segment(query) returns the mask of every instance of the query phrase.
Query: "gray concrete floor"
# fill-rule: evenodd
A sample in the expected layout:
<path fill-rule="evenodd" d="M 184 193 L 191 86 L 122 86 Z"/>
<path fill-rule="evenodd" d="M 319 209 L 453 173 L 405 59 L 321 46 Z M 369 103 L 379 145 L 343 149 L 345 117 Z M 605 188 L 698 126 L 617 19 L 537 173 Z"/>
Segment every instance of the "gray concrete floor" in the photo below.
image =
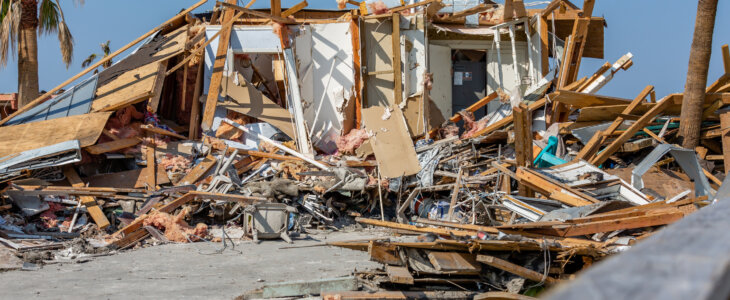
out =
<path fill-rule="evenodd" d="M 253 289 L 260 288 L 266 283 L 339 277 L 351 274 L 355 269 L 360 270 L 381 266 L 376 263 L 368 261 L 368 253 L 335 247 L 314 247 L 290 249 L 279 249 L 290 245 L 280 240 L 264 241 L 258 245 L 248 241 L 237 241 L 236 250 L 241 250 L 242 254 L 228 250 L 221 254 L 205 255 L 223 247 L 221 243 L 169 244 L 128 251 L 114 255 L 95 258 L 89 262 L 78 264 L 48 264 L 38 271 L 15 271 L 0 273 L 0 299 L 223 299 L 232 299 Z M 312 245 L 330 241 L 355 240 L 381 236 L 377 233 L 358 231 L 308 235 L 310 239 L 293 241 L 295 246 Z"/>

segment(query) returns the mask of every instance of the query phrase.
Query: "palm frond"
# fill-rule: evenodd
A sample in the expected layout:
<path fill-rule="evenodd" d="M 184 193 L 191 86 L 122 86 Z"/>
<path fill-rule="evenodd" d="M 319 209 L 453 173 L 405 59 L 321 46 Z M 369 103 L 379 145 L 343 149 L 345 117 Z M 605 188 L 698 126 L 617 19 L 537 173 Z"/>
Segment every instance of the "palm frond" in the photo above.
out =
<path fill-rule="evenodd" d="M 11 30 L 11 17 L 6 17 L 8 18 L 3 18 L 2 22 L 0 25 L 0 68 L 4 68 L 7 64 L 8 59 L 9 55 L 8 51 L 10 42 Z"/>
<path fill-rule="evenodd" d="M 38 30 L 39 34 L 50 34 L 56 32 L 60 27 L 61 18 L 57 4 L 50 0 L 42 0 L 40 4 L 40 11 L 38 16 L 39 22 Z"/>
<path fill-rule="evenodd" d="M 100 44 L 104 59 L 110 55 L 111 52 L 110 49 L 110 40 L 108 40 L 104 43 Z M 109 59 L 109 60 L 102 64 L 102 65 L 105 69 L 110 67 L 113 63 L 112 59 Z"/>
<path fill-rule="evenodd" d="M 5 16 L 6 16 L 10 6 L 10 0 L 0 0 L 0 24 L 3 21 Z"/>
<path fill-rule="evenodd" d="M 97 57 L 97 54 L 93 53 L 83 61 L 81 65 L 82 68 L 86 68 L 86 67 L 90 66 Z"/>
<path fill-rule="evenodd" d="M 63 62 L 65 63 L 67 68 L 69 67 L 73 59 L 73 50 L 74 46 L 73 37 L 67 25 L 63 20 L 58 25 L 58 37 L 60 44 L 60 48 L 62 55 Z"/>

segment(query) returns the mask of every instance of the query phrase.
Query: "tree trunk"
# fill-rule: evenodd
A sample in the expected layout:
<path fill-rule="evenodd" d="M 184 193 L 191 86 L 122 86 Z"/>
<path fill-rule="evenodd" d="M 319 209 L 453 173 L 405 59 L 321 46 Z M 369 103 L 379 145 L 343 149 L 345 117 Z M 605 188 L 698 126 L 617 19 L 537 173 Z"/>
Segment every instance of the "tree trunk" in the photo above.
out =
<path fill-rule="evenodd" d="M 21 108 L 39 96 L 38 69 L 37 29 L 38 25 L 38 6 L 37 0 L 22 0 L 22 11 L 19 34 L 18 47 L 18 104 Z"/>
<path fill-rule="evenodd" d="M 703 107 L 707 82 L 708 71 L 712 47 L 712 39 L 718 0 L 699 0 L 691 49 L 681 113 L 681 119 L 679 131 L 679 135 L 681 139 L 682 146 L 689 149 L 693 149 L 699 144 Z"/>

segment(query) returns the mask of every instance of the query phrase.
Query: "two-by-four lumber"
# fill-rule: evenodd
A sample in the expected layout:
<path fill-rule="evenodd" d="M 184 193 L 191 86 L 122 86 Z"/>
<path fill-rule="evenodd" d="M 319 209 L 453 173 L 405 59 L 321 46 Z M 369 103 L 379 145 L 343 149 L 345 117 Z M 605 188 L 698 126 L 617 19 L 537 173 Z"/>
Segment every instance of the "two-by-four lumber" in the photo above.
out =
<path fill-rule="evenodd" d="M 606 161 L 609 157 L 619 150 L 619 148 L 637 132 L 643 128 L 652 120 L 669 106 L 672 102 L 672 95 L 665 97 L 661 100 L 651 109 L 635 122 L 617 138 L 599 153 L 589 162 L 595 165 L 599 165 Z"/>
<path fill-rule="evenodd" d="M 82 205 L 86 206 L 87 210 L 89 214 L 97 225 L 99 229 L 103 229 L 109 226 L 110 223 L 99 206 L 97 205 L 96 200 L 93 196 L 79 196 L 79 200 Z M 70 183 L 72 187 L 82 187 L 86 186 L 72 166 L 67 166 L 63 168 L 63 172 L 66 177 L 67 181 Z"/>
<path fill-rule="evenodd" d="M 494 92 L 474 103 L 465 109 L 467 111 L 473 113 L 486 105 L 490 102 L 498 97 L 498 93 Z M 458 111 L 448 120 L 453 123 L 458 122 L 462 120 L 462 116 Z M 430 137 L 434 137 L 437 132 L 438 132 L 438 128 L 430 130 L 429 135 Z"/>
<path fill-rule="evenodd" d="M 473 135 L 475 137 L 484 135 L 490 133 L 507 125 L 515 120 L 513 115 L 509 115 L 491 125 L 490 125 L 479 131 Z M 528 105 L 528 110 L 532 112 L 540 108 L 545 105 L 547 99 L 543 98 Z"/>
<path fill-rule="evenodd" d="M 557 225 L 552 227 L 563 237 L 586 235 L 603 232 L 610 232 L 618 230 L 641 228 L 670 224 L 684 217 L 685 213 L 679 210 L 675 210 L 667 213 L 648 214 L 641 216 L 636 216 L 610 220 L 606 220 L 591 222 L 575 224 Z"/>
<path fill-rule="evenodd" d="M 201 128 L 206 131 L 210 130 L 212 126 L 221 86 L 223 75 L 223 71 L 225 64 L 232 29 L 232 25 L 226 28 L 221 28 L 222 33 L 219 38 L 218 45 L 214 62 L 208 93 L 204 108 L 203 117 L 201 124 Z M 227 9 L 224 14 L 223 22 L 228 23 L 234 16 L 235 11 L 232 9 Z M 237 3 L 237 0 L 226 0 L 231 4 Z"/>
<path fill-rule="evenodd" d="M 95 155 L 112 152 L 135 146 L 141 142 L 141 140 L 137 138 L 129 138 L 125 139 L 121 139 L 99 144 L 94 145 L 84 148 L 88 153 Z"/>
<path fill-rule="evenodd" d="M 10 115 L 4 119 L 0 120 L 0 126 L 9 120 L 20 114 L 25 112 L 50 98 L 51 94 L 52 95 L 67 85 L 75 81 L 93 70 L 106 63 L 118 55 L 124 52 L 128 49 L 152 35 L 165 28 L 177 20 L 185 16 L 198 7 L 206 3 L 209 0 L 202 0 L 173 17 L 126 45 L 109 55 L 105 57 L 81 72 L 65 81 L 59 85 L 40 96 Z"/>
<path fill-rule="evenodd" d="M 553 179 L 527 168 L 519 167 L 515 174 L 518 180 L 534 190 L 550 198 L 571 206 L 583 206 L 600 202 L 596 199 L 562 183 L 554 181 Z"/>
<path fill-rule="evenodd" d="M 402 82 L 401 55 L 400 32 L 400 21 L 401 15 L 397 13 L 392 13 L 392 47 L 393 57 L 392 64 L 394 80 L 394 100 L 396 104 L 400 104 L 403 100 Z"/>
<path fill-rule="evenodd" d="M 212 155 L 208 155 L 203 161 L 199 163 L 189 172 L 177 183 L 174 185 L 179 186 L 184 185 L 195 184 L 202 177 L 215 165 L 217 161 L 216 157 Z"/>
<path fill-rule="evenodd" d="M 511 273 L 532 281 L 539 282 L 545 282 L 549 284 L 554 284 L 559 283 L 559 280 L 545 275 L 518 265 L 514 264 L 510 262 L 493 256 L 487 255 L 477 255 L 477 261 L 498 269 Z M 548 266 L 544 266 L 547 268 Z"/>
<path fill-rule="evenodd" d="M 414 278 L 410 273 L 407 267 L 396 266 L 386 265 L 386 272 L 390 281 L 390 282 L 394 283 L 412 285 L 414 284 Z"/>
<path fill-rule="evenodd" d="M 597 131 L 587 144 L 583 147 L 574 160 L 578 160 L 580 159 L 587 160 L 593 157 L 600 147 L 606 140 L 608 135 L 612 134 L 624 122 L 624 118 L 622 116 L 618 116 L 610 126 L 604 131 Z M 654 90 L 654 86 L 648 85 L 621 113 L 627 115 L 632 113 L 634 109 L 640 105 L 650 93 Z"/>
<path fill-rule="evenodd" d="M 279 15 L 273 15 L 258 11 L 242 7 L 235 5 L 235 0 L 230 3 L 232 1 L 228 1 L 229 3 L 218 2 L 221 6 L 248 14 L 263 18 L 269 19 L 275 22 L 285 24 L 292 24 L 295 22 L 290 19 L 281 17 L 281 12 L 279 7 Z"/>
<path fill-rule="evenodd" d="M 286 18 L 298 12 L 308 6 L 308 4 L 306 0 L 304 0 L 295 5 L 281 13 L 281 17 Z"/>
<path fill-rule="evenodd" d="M 518 107 L 513 107 L 514 128 L 515 142 L 515 154 L 517 166 L 522 167 L 531 167 L 533 158 L 532 143 L 532 114 L 525 103 L 520 103 Z M 528 197 L 532 196 L 532 193 L 527 186 L 520 181 L 518 186 L 520 195 Z"/>

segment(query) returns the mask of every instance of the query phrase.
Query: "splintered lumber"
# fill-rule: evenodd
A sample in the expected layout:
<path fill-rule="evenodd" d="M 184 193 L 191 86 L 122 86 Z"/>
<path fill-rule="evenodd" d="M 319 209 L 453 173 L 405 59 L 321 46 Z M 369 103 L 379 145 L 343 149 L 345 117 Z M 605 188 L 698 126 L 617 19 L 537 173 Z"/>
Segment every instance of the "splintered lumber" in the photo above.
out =
<path fill-rule="evenodd" d="M 609 135 L 619 128 L 620 125 L 624 122 L 624 118 L 622 116 L 618 116 L 610 126 L 606 130 L 597 132 L 581 150 L 575 158 L 576 161 L 582 159 L 587 160 L 593 157 L 600 147 L 608 138 L 604 135 Z M 647 96 L 654 90 L 654 86 L 648 85 L 622 112 L 622 114 L 631 114 L 635 108 L 641 104 Z"/>
<path fill-rule="evenodd" d="M 422 1 L 411 4 L 401 6 L 390 9 L 390 12 L 393 13 L 402 11 L 407 10 L 421 6 L 430 4 L 438 0 L 424 0 L 426 1 Z"/>
<path fill-rule="evenodd" d="M 507 125 L 513 121 L 513 115 L 509 115 L 511 116 L 507 116 L 491 125 L 490 125 L 479 131 L 473 135 L 475 137 L 484 135 L 490 133 Z M 529 105 L 528 106 L 528 110 L 532 112 L 540 108 L 545 105 L 547 99 L 543 98 Z"/>
<path fill-rule="evenodd" d="M 281 17 L 286 18 L 294 14 L 308 6 L 308 4 L 306 0 L 304 0 L 286 10 L 281 13 Z"/>
<path fill-rule="evenodd" d="M 141 171 L 140 177 L 145 178 L 146 182 L 144 183 L 147 190 L 157 190 L 156 174 L 157 174 L 156 168 L 155 147 L 147 147 L 146 154 L 146 167 Z"/>
<path fill-rule="evenodd" d="M 481 271 L 481 267 L 474 258 L 473 254 L 458 252 L 443 252 L 429 251 L 427 255 L 431 263 L 437 270 L 452 274 L 477 274 Z"/>
<path fill-rule="evenodd" d="M 208 2 L 208 0 L 201 0 L 185 10 L 131 42 L 114 52 L 98 61 L 76 75 L 70 78 L 54 88 L 45 93 L 2 120 L 0 120 L 0 125 L 1 125 L 18 115 L 25 112 L 50 98 L 51 96 L 64 87 L 80 78 L 84 75 L 96 69 L 111 60 L 118 55 L 124 52 L 136 44 L 144 40 L 178 20 L 185 17 L 189 13 L 200 6 Z"/>
<path fill-rule="evenodd" d="M 409 231 L 423 233 L 430 233 L 447 236 L 451 236 L 468 237 L 474 236 L 478 233 L 474 231 L 452 230 L 440 228 L 436 228 L 420 227 L 412 225 L 403 224 L 392 222 L 376 220 L 358 217 L 356 218 L 356 222 L 369 225 L 384 227 L 394 229 L 406 230 Z"/>
<path fill-rule="evenodd" d="M 720 114 L 720 119 L 722 131 L 721 136 L 723 160 L 725 173 L 727 175 L 730 170 L 730 111 L 725 111 Z"/>
<path fill-rule="evenodd" d="M 94 197 L 90 196 L 80 196 L 79 199 L 82 205 L 86 206 L 87 210 L 89 214 L 97 225 L 99 229 L 103 229 L 109 226 L 110 223 L 99 206 L 98 206 Z M 81 179 L 77 173 L 72 166 L 66 166 L 63 171 L 64 175 L 65 175 L 68 182 L 74 187 L 81 187 L 85 186 L 84 182 Z"/>
<path fill-rule="evenodd" d="M 163 135 L 176 138 L 183 140 L 187 140 L 187 137 L 181 135 L 161 128 L 156 127 L 150 124 L 146 124 L 139 127 L 141 128 L 141 129 L 149 132 Z"/>
<path fill-rule="evenodd" d="M 122 139 L 104 143 L 98 144 L 84 148 L 88 153 L 95 155 L 106 153 L 113 152 L 135 146 L 141 142 L 141 140 L 137 138 L 128 138 L 126 139 Z"/>
<path fill-rule="evenodd" d="M 205 159 L 190 170 L 190 172 L 185 175 L 176 185 L 177 186 L 185 185 L 194 184 L 202 177 L 215 165 L 217 161 L 216 157 L 212 155 L 208 155 Z"/>
<path fill-rule="evenodd" d="M 370 240 L 367 246 L 367 251 L 370 256 L 371 260 L 382 263 L 388 265 L 396 266 L 400 266 L 404 265 L 398 254 L 397 250 L 397 246 L 391 243 L 383 243 L 378 241 Z"/>
<path fill-rule="evenodd" d="M 452 191 L 451 199 L 448 214 L 448 218 L 449 220 L 453 220 L 453 216 L 457 202 L 461 186 L 462 169 L 460 168 L 458 171 L 455 183 L 454 182 L 454 187 Z"/>
<path fill-rule="evenodd" d="M 549 284 L 555 284 L 560 282 L 556 279 L 537 272 L 496 257 L 488 255 L 477 255 L 476 260 L 480 262 L 495 268 L 517 275 L 526 279 L 537 282 L 545 282 Z"/>
<path fill-rule="evenodd" d="M 472 113 L 483 107 L 493 100 L 499 96 L 496 92 L 494 92 L 474 103 L 465 109 L 467 111 Z M 453 123 L 458 122 L 462 120 L 462 115 L 457 112 L 448 120 Z M 430 137 L 434 137 L 438 131 L 438 128 L 430 130 L 429 135 Z"/>
<path fill-rule="evenodd" d="M 249 9 L 235 5 L 236 1 L 233 1 L 234 4 L 221 2 L 219 0 L 218 4 L 231 10 L 239 11 L 248 14 L 263 18 L 270 19 L 278 23 L 287 24 L 293 24 L 294 22 L 292 19 L 285 18 L 280 15 L 279 16 L 275 15 L 267 14 L 267 13 Z"/>
<path fill-rule="evenodd" d="M 561 90 L 555 93 L 558 95 L 550 98 L 553 100 L 573 107 L 574 108 L 581 108 L 594 106 L 613 105 L 623 105 L 630 104 L 631 100 L 620 98 L 591 94 L 577 92 L 565 90 Z"/>
<path fill-rule="evenodd" d="M 524 103 L 520 103 L 519 107 L 513 107 L 513 111 L 515 140 L 515 156 L 518 167 L 531 167 L 533 159 L 532 143 L 532 115 Z M 520 181 L 519 188 L 519 195 L 528 197 L 532 196 L 531 191 Z"/>
<path fill-rule="evenodd" d="M 221 86 L 223 75 L 223 71 L 226 59 L 232 28 L 231 26 L 225 28 L 221 28 L 222 33 L 219 39 L 211 77 L 206 102 L 205 102 L 203 118 L 201 122 L 201 128 L 205 131 L 210 130 L 212 126 Z M 228 23 L 234 16 L 234 11 L 231 9 L 226 9 L 224 15 L 223 22 Z M 237 0 L 227 0 L 231 3 L 237 3 Z M 219 5 L 227 3 L 219 3 Z"/>
<path fill-rule="evenodd" d="M 583 206 L 599 202 L 598 200 L 577 190 L 565 184 L 563 184 L 530 169 L 520 167 L 515 174 L 515 178 L 534 190 L 550 198 L 571 206 Z"/>
<path fill-rule="evenodd" d="M 410 273 L 407 267 L 403 267 L 397 266 L 386 265 L 386 272 L 390 281 L 394 283 L 413 285 L 414 283 L 414 278 Z"/>
<path fill-rule="evenodd" d="M 609 232 L 619 230 L 642 228 L 654 226 L 670 224 L 684 217 L 685 213 L 677 210 L 673 212 L 661 214 L 649 214 L 642 216 L 629 217 L 611 220 L 606 220 L 577 224 L 559 225 L 553 226 L 560 236 L 576 236 L 592 234 L 602 232 Z"/>
<path fill-rule="evenodd" d="M 645 114 L 641 116 L 641 118 L 635 122 L 617 138 L 599 153 L 598 153 L 594 159 L 590 161 L 593 164 L 598 166 L 607 160 L 612 155 L 627 141 L 637 132 L 643 128 L 672 103 L 674 97 L 670 95 L 657 102 L 657 105 Z"/>

